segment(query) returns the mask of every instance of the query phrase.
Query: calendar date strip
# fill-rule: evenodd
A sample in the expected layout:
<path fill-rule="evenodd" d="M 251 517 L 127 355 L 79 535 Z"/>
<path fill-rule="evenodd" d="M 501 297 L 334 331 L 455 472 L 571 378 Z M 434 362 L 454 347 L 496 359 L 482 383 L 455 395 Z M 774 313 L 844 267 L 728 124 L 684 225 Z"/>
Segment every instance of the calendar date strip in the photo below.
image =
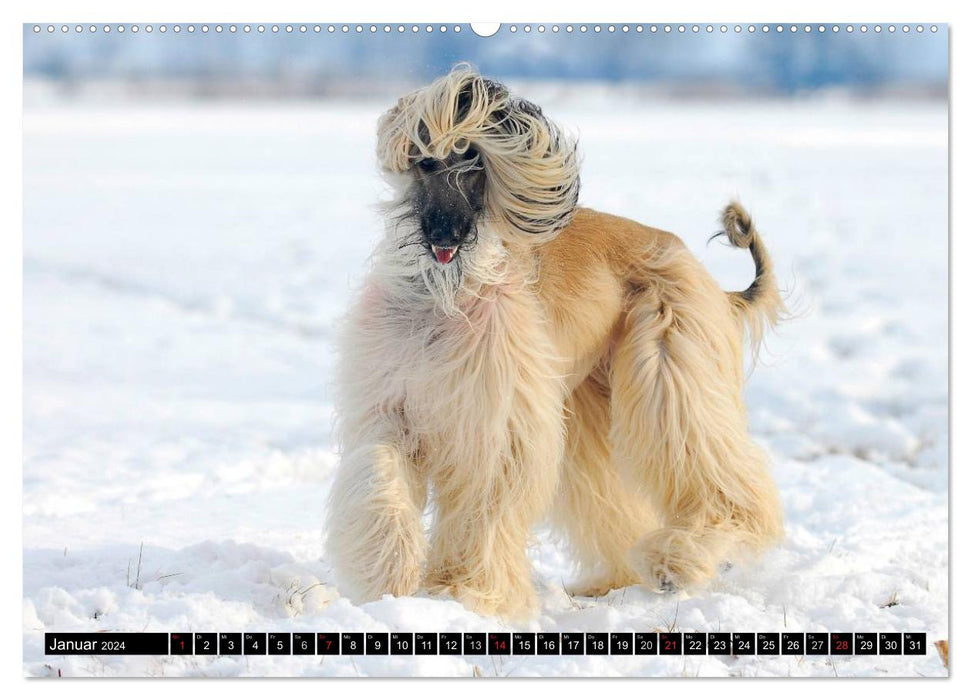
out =
<path fill-rule="evenodd" d="M 777 632 L 771 633 L 637 632 L 506 632 L 484 633 L 442 632 L 398 632 L 170 633 L 45 633 L 45 655 L 218 655 L 222 656 L 287 655 L 327 656 L 432 655 L 480 656 L 489 655 L 538 656 L 594 655 L 615 656 L 660 655 L 762 656 L 903 655 L 925 655 L 927 651 L 926 633 L 900 632 L 876 633 Z"/>

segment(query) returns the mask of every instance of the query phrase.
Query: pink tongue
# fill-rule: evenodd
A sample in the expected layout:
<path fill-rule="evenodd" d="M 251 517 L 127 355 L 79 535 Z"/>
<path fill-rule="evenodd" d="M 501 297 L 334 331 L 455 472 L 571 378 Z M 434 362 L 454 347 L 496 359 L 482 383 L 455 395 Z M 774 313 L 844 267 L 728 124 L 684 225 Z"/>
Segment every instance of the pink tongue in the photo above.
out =
<path fill-rule="evenodd" d="M 453 257 L 455 253 L 456 248 L 438 248 L 435 252 L 438 263 L 446 264 L 450 262 Z"/>

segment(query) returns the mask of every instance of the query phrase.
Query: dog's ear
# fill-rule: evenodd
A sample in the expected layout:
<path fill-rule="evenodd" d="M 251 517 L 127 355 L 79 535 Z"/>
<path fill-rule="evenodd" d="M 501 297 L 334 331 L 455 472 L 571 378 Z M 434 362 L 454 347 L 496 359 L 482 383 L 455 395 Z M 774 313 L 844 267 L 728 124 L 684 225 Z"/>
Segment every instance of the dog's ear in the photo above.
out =
<path fill-rule="evenodd" d="M 387 172 L 401 172 L 405 170 L 404 166 L 407 161 L 407 144 L 400 134 L 400 119 L 405 107 L 407 97 L 401 97 L 396 105 L 387 111 L 379 118 L 377 128 L 377 141 L 376 152 L 380 166 Z M 406 148 L 402 154 L 402 147 Z"/>
<path fill-rule="evenodd" d="M 454 122 L 461 123 L 468 117 L 474 101 L 476 88 L 481 89 L 488 104 L 503 104 L 509 98 L 509 93 L 506 87 L 500 82 L 472 74 L 467 79 L 465 83 L 457 93 Z"/>
<path fill-rule="evenodd" d="M 510 96 L 495 116 L 495 128 L 498 133 L 498 141 L 504 143 L 501 160 L 493 155 L 489 190 L 495 203 L 494 212 L 516 231 L 542 237 L 548 237 L 568 225 L 571 220 L 578 201 L 580 183 L 575 140 L 566 135 L 557 124 L 548 119 L 538 105 L 524 99 Z M 489 149 L 485 149 L 489 171 Z"/>
<path fill-rule="evenodd" d="M 512 111 L 524 114 L 536 119 L 545 119 L 541 109 L 538 105 L 521 98 L 516 98 L 512 100 L 511 109 Z"/>

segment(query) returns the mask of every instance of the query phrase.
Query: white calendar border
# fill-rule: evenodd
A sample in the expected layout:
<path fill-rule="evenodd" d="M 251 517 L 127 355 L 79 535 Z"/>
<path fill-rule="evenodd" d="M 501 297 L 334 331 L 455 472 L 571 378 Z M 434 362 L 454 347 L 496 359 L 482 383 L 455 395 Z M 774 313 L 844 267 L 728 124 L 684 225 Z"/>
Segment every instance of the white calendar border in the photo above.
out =
<path fill-rule="evenodd" d="M 5 218 L 0 253 L 0 300 L 4 325 L 0 382 L 0 445 L 4 459 L 2 502 L 5 562 L 22 562 L 21 453 L 22 397 L 22 278 L 21 126 L 22 22 L 125 22 L 257 20 L 288 21 L 450 22 L 484 21 L 573 22 L 797 22 L 858 23 L 889 22 L 958 23 L 951 27 L 951 114 L 967 120 L 967 58 L 971 25 L 956 20 L 956 3 L 935 0 L 850 3 L 843 0 L 815 0 L 800 7 L 768 0 L 652 4 L 604 0 L 584 4 L 538 0 L 493 0 L 479 4 L 430 0 L 408 4 L 395 0 L 336 4 L 291 0 L 262 1 L 240 0 L 231 4 L 188 0 L 171 0 L 151 6 L 119 0 L 54 0 L 4 7 L 0 51 L 4 103 L 2 129 L 2 179 L 0 210 Z M 182 679 L 175 685 L 164 681 L 124 680 L 88 681 L 65 688 L 58 682 L 31 681 L 28 689 L 22 676 L 22 577 L 9 575 L 4 579 L 3 618 L 5 622 L 0 651 L 5 679 L 16 679 L 18 693 L 42 698 L 66 695 L 155 698 L 176 693 L 190 697 L 226 692 L 207 682 Z M 506 682 L 500 684 L 450 680 L 371 685 L 365 692 L 391 693 L 395 697 L 442 697 L 446 692 L 473 698 L 500 693 L 505 697 L 548 692 L 534 681 Z M 970 298 L 968 243 L 954 234 L 951 249 L 952 270 L 964 270 L 958 278 L 951 274 L 952 296 L 961 315 L 952 312 L 952 358 L 970 358 L 967 306 L 956 300 Z M 558 690 L 586 695 L 643 696 L 645 692 L 712 693 L 723 688 L 684 685 L 646 688 L 638 681 L 592 680 L 567 687 L 561 678 Z M 748 684 L 743 689 L 748 697 L 766 697 L 781 694 L 798 698 L 843 691 L 859 694 L 869 692 L 864 679 L 838 686 L 791 680 L 781 682 Z M 952 366 L 952 426 L 968 424 L 968 360 Z M 964 133 L 952 134 L 951 191 L 966 190 L 968 154 Z M 233 684 L 233 695 L 265 697 L 278 691 L 312 692 L 285 679 Z M 949 608 L 952 637 L 955 621 L 962 630 L 968 606 L 961 595 L 951 597 Z M 958 197 L 952 207 L 951 231 L 967 233 L 967 206 Z M 968 455 L 967 438 L 952 430 L 951 462 L 959 463 Z M 951 592 L 957 580 L 967 581 L 967 558 L 950 558 Z M 951 696 L 967 683 L 967 673 L 927 690 Z M 331 679 L 312 693 L 345 693 L 350 682 Z M 952 504 L 958 488 L 964 495 L 967 476 L 952 470 L 950 482 Z M 958 531 L 967 518 L 962 509 L 951 509 L 951 534 Z M 908 684 L 903 692 L 926 692 Z M 890 688 L 885 682 L 876 692 Z"/>

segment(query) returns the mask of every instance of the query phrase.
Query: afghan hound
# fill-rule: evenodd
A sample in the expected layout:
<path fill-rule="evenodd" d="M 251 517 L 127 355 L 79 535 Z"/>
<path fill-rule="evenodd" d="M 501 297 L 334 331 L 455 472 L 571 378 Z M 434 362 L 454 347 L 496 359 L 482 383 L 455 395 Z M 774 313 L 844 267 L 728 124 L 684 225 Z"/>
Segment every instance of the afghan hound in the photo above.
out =
<path fill-rule="evenodd" d="M 377 156 L 397 195 L 387 206 L 387 229 L 341 335 L 337 405 L 340 464 L 328 505 L 327 543 L 341 592 L 356 600 L 424 593 L 453 597 L 477 612 L 520 620 L 537 612 L 527 551 L 533 526 L 546 516 L 565 536 L 584 575 L 575 592 L 590 596 L 641 582 L 657 591 L 699 586 L 716 576 L 720 565 L 763 549 L 782 536 L 781 508 L 763 453 L 749 435 L 743 399 L 745 336 L 757 347 L 763 331 L 783 312 L 769 256 L 746 211 L 734 201 L 722 211 L 723 233 L 733 246 L 751 251 L 757 278 L 745 291 L 725 293 L 676 235 L 578 206 L 579 178 L 576 143 L 538 108 L 462 63 L 447 75 L 403 98 L 379 120 Z"/>

